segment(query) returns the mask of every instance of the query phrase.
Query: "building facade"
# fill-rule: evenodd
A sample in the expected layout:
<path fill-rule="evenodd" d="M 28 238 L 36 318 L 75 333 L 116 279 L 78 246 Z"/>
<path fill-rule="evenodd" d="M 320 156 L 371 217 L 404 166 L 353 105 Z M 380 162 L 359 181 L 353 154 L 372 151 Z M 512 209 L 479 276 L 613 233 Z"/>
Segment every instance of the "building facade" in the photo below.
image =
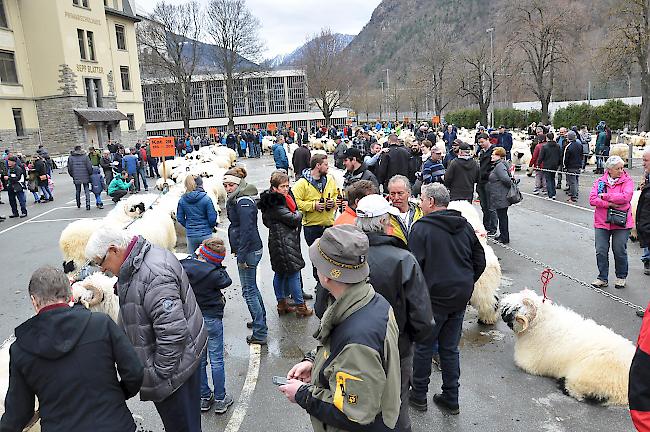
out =
<path fill-rule="evenodd" d="M 261 128 L 266 129 L 271 123 L 278 127 L 309 128 L 324 124 L 324 118 L 321 112 L 310 109 L 304 72 L 299 70 L 276 71 L 260 72 L 236 77 L 234 84 L 234 120 L 236 129 Z M 190 121 L 190 134 L 195 135 L 208 134 L 211 127 L 221 132 L 225 132 L 228 121 L 225 97 L 226 90 L 223 75 L 197 76 L 192 83 L 192 97 Z M 148 136 L 183 136 L 183 123 L 173 89 L 174 84 L 144 83 L 142 89 L 147 132 Z M 334 112 L 331 121 L 333 125 L 344 125 L 347 118 L 347 110 L 341 109 Z"/>
<path fill-rule="evenodd" d="M 52 155 L 68 153 L 75 145 L 105 147 L 109 140 L 116 140 L 128 147 L 146 136 L 135 28 L 136 18 L 132 0 L 0 0 L 0 147 L 28 155 L 34 154 L 39 144 L 43 144 Z"/>

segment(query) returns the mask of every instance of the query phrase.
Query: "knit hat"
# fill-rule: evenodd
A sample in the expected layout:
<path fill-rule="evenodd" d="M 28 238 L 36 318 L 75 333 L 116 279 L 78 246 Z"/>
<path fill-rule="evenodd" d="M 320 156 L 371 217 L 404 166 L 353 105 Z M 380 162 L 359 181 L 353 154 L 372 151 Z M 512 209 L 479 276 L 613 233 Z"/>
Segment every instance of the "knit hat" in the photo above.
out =
<path fill-rule="evenodd" d="M 315 241 L 309 249 L 309 254 L 312 264 L 325 276 L 336 281 L 349 284 L 359 283 L 367 279 L 369 272 L 367 257 L 369 246 L 368 237 L 358 227 L 351 225 L 338 225 L 326 229 L 321 238 Z"/>
<path fill-rule="evenodd" d="M 198 255 L 199 255 L 208 262 L 216 264 L 220 264 L 225 258 L 226 254 L 225 247 L 221 254 L 209 248 L 204 242 L 199 246 L 198 251 Z"/>

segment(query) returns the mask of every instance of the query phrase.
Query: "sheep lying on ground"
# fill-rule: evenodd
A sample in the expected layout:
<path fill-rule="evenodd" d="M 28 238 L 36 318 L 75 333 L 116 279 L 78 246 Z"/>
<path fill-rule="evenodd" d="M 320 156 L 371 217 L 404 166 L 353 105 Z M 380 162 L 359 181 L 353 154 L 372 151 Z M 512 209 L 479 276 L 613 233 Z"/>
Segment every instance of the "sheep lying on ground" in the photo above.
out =
<path fill-rule="evenodd" d="M 102 312 L 107 314 L 116 322 L 118 321 L 119 309 L 119 300 L 114 291 L 114 286 L 117 281 L 117 277 L 109 277 L 100 272 L 95 272 L 81 281 L 74 283 L 71 288 L 74 301 L 82 304 L 87 308 L 94 312 Z"/>
<path fill-rule="evenodd" d="M 590 319 L 586 319 L 571 310 L 548 301 L 542 303 L 542 297 L 530 290 L 524 290 L 520 292 L 508 295 L 501 299 L 501 315 L 504 321 L 515 332 L 514 363 L 529 374 L 558 378 L 562 391 L 580 401 L 589 400 L 608 405 L 628 405 L 628 380 L 629 370 L 635 351 L 633 343 Z"/>
<path fill-rule="evenodd" d="M 465 217 L 472 226 L 483 247 L 485 253 L 486 265 L 485 270 L 479 279 L 475 284 L 474 291 L 470 300 L 470 305 L 478 310 L 478 318 L 480 323 L 490 325 L 495 324 L 498 319 L 498 311 L 499 300 L 497 292 L 501 283 L 501 268 L 498 259 L 493 250 L 487 243 L 487 233 L 475 207 L 467 201 L 453 201 L 448 204 L 448 209 L 457 210 Z"/>

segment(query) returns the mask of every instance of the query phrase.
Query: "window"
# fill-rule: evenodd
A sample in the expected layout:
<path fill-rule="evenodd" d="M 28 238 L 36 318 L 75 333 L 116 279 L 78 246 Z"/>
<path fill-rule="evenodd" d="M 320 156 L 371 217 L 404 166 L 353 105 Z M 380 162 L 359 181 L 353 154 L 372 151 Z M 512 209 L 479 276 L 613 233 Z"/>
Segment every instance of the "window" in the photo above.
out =
<path fill-rule="evenodd" d="M 22 109 L 20 108 L 13 108 L 12 110 L 13 114 L 14 122 L 15 123 L 16 135 L 20 137 L 25 135 L 24 132 Z"/>
<path fill-rule="evenodd" d="M 200 119 L 205 118 L 204 92 L 203 83 L 201 82 L 191 82 L 191 119 Z"/>
<path fill-rule="evenodd" d="M 77 6 L 82 6 L 88 8 L 89 6 L 89 0 L 73 0 L 73 4 Z"/>
<path fill-rule="evenodd" d="M 134 115 L 135 114 L 129 113 L 127 115 L 126 113 L 128 125 L 128 130 L 132 131 L 136 130 L 135 125 Z"/>
<path fill-rule="evenodd" d="M 252 115 L 267 114 L 266 110 L 265 95 L 264 82 L 263 78 L 252 78 L 247 81 L 248 92 L 249 114 Z"/>
<path fill-rule="evenodd" d="M 224 87 L 224 81 L 210 81 L 206 83 L 206 94 L 208 109 L 208 117 L 213 118 L 222 118 L 226 116 L 225 96 Z"/>
<path fill-rule="evenodd" d="M 0 82 L 6 84 L 18 84 L 18 79 L 16 69 L 15 61 L 15 57 L 13 52 L 5 51 L 0 51 Z"/>
<path fill-rule="evenodd" d="M 284 77 L 272 77 L 267 79 L 268 98 L 269 104 L 269 113 L 282 113 L 286 112 L 285 96 Z"/>
<path fill-rule="evenodd" d="M 289 112 L 299 112 L 306 111 L 306 98 L 305 83 L 304 76 L 288 76 L 288 90 L 289 108 Z"/>
<path fill-rule="evenodd" d="M 87 59 L 84 39 L 84 31 L 80 29 L 77 29 L 78 41 L 80 52 L 80 58 L 84 60 L 86 60 Z"/>
<path fill-rule="evenodd" d="M 235 79 L 233 85 L 233 97 L 234 105 L 233 103 L 234 113 L 235 116 L 246 116 L 246 97 L 244 83 L 244 79 Z"/>
<path fill-rule="evenodd" d="M 101 80 L 99 79 L 85 78 L 84 81 L 88 107 L 94 108 L 103 106 L 102 99 L 102 95 Z"/>
<path fill-rule="evenodd" d="M 92 61 L 96 60 L 94 44 L 94 36 L 93 32 L 87 30 L 86 35 L 87 42 L 88 48 L 88 60 L 92 60 Z"/>
<path fill-rule="evenodd" d="M 162 86 L 158 85 L 150 85 L 146 86 L 143 86 L 143 96 L 145 119 L 148 122 L 156 122 L 165 120 L 165 112 Z"/>
<path fill-rule="evenodd" d="M 0 27 L 7 28 L 8 28 L 8 24 L 6 16 L 6 14 L 4 6 L 4 0 L 0 0 Z"/>
<path fill-rule="evenodd" d="M 116 37 L 117 45 L 117 49 L 122 50 L 126 50 L 126 45 L 125 30 L 124 26 L 119 25 L 115 25 Z"/>
<path fill-rule="evenodd" d="M 131 91 L 131 86 L 130 82 L 129 69 L 127 66 L 120 66 L 120 71 L 122 86 L 122 90 L 125 91 Z"/>

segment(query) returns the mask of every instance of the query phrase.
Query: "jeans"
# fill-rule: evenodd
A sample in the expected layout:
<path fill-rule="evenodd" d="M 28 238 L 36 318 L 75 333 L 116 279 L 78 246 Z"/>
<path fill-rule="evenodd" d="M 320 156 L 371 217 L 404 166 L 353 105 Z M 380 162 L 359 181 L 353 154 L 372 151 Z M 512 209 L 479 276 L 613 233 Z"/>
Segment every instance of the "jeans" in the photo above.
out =
<path fill-rule="evenodd" d="M 615 269 L 616 278 L 625 279 L 628 273 L 627 243 L 631 229 L 620 229 L 610 230 L 599 228 L 595 228 L 595 243 L 597 267 L 599 272 L 598 279 L 604 281 L 608 281 L 609 265 L 609 259 L 610 239 L 611 237 L 611 248 L 614 255 Z"/>
<path fill-rule="evenodd" d="M 198 367 L 193 374 L 173 393 L 168 397 L 162 401 L 154 403 L 163 423 L 165 430 L 169 432 L 201 432 L 200 391 L 200 372 Z"/>
<path fill-rule="evenodd" d="M 205 399 L 209 399 L 212 392 L 209 386 L 207 373 L 208 357 L 209 356 L 215 399 L 222 400 L 226 397 L 225 382 L 224 353 L 223 323 L 221 318 L 213 318 L 204 316 L 204 320 L 208 333 L 208 348 L 202 355 L 200 368 L 201 386 L 201 398 Z"/>
<path fill-rule="evenodd" d="M 53 198 L 53 196 L 49 188 L 49 186 L 39 186 L 39 188 L 42 194 L 42 198 L 44 199 L 48 199 L 48 200 Z"/>
<path fill-rule="evenodd" d="M 641 259 L 643 262 L 650 261 L 650 248 L 648 247 L 644 247 L 643 250 L 643 254 L 641 258 Z"/>
<path fill-rule="evenodd" d="M 274 273 L 273 284 L 276 298 L 278 301 L 286 299 L 291 294 L 295 304 L 303 304 L 304 300 L 302 294 L 302 287 L 300 275 L 300 271 L 293 273 Z"/>
<path fill-rule="evenodd" d="M 255 339 L 262 340 L 266 340 L 268 332 L 268 328 L 266 322 L 266 313 L 262 297 L 257 286 L 256 277 L 256 270 L 262 256 L 262 248 L 260 250 L 248 253 L 244 258 L 244 263 L 238 264 L 238 269 L 243 296 L 245 300 L 253 321 L 252 334 Z"/>
<path fill-rule="evenodd" d="M 545 172 L 538 170 L 536 170 L 535 175 L 535 189 L 539 191 L 542 191 L 546 189 L 546 179 Z"/>
<path fill-rule="evenodd" d="M 157 177 L 161 177 L 160 176 L 158 169 L 158 158 L 153 158 L 153 157 L 148 160 L 149 176 L 153 178 Z"/>
<path fill-rule="evenodd" d="M 16 200 L 17 199 L 20 205 L 21 213 L 25 215 L 27 214 L 26 203 L 26 196 L 24 190 L 17 192 L 14 191 L 12 185 L 10 184 L 8 190 L 7 188 L 9 202 L 13 215 L 18 216 L 18 208 Z"/>
<path fill-rule="evenodd" d="M 96 205 L 104 204 L 103 203 L 101 197 L 101 193 L 97 194 L 98 193 L 92 193 L 95 195 Z"/>
<path fill-rule="evenodd" d="M 426 399 L 432 366 L 433 346 L 432 341 L 437 338 L 442 374 L 442 393 L 446 400 L 453 404 L 458 404 L 458 394 L 460 371 L 459 351 L 458 346 L 462 332 L 462 327 L 465 309 L 456 312 L 448 313 L 434 313 L 435 327 L 428 342 L 416 343 L 413 361 L 412 393 L 416 399 Z"/>
<path fill-rule="evenodd" d="M 563 171 L 559 170 L 557 173 L 557 179 L 556 186 L 557 188 L 561 188 L 562 182 Z M 567 182 L 568 184 L 568 179 Z"/>
<path fill-rule="evenodd" d="M 548 195 L 549 199 L 555 197 L 556 193 L 555 180 L 556 173 L 554 172 L 544 172 L 544 173 L 546 177 L 546 188 Z"/>
<path fill-rule="evenodd" d="M 490 210 L 489 194 L 487 190 L 487 183 L 477 183 L 477 190 L 483 215 L 483 222 L 485 229 L 489 232 L 495 232 L 497 228 L 497 216 L 495 210 Z"/>
<path fill-rule="evenodd" d="M 137 190 L 140 191 L 140 185 L 138 179 L 138 175 L 141 177 L 145 190 L 148 190 L 148 186 L 146 178 L 146 171 L 145 167 L 140 167 L 137 172 L 137 174 L 139 174 L 135 176 L 137 185 Z"/>
<path fill-rule="evenodd" d="M 578 187 L 579 177 L 577 174 L 581 173 L 579 168 L 571 168 L 566 170 L 566 177 L 569 190 L 569 196 L 573 199 L 578 199 L 579 189 Z"/>
<path fill-rule="evenodd" d="M 400 359 L 401 384 L 400 395 L 401 402 L 399 415 L 395 429 L 396 431 L 407 432 L 412 431 L 409 413 L 409 404 L 408 400 L 413 368 L 413 353 L 409 352 L 408 356 Z"/>
<path fill-rule="evenodd" d="M 76 195 L 76 203 L 78 207 L 81 205 L 81 191 L 82 185 L 84 190 L 86 206 L 89 207 L 90 205 L 90 191 L 89 187 L 90 185 L 88 183 L 78 184 L 75 183 Z"/>
<path fill-rule="evenodd" d="M 498 239 L 503 243 L 509 243 L 509 230 L 508 226 L 509 226 L 508 216 L 507 211 L 508 213 L 508 207 L 496 210 L 498 221 L 499 231 L 499 235 Z"/>
<path fill-rule="evenodd" d="M 195 258 L 196 258 L 196 254 L 195 253 L 196 249 L 200 246 L 203 241 L 212 237 L 212 233 L 210 235 L 194 237 L 187 237 L 187 246 L 188 254 Z"/>

